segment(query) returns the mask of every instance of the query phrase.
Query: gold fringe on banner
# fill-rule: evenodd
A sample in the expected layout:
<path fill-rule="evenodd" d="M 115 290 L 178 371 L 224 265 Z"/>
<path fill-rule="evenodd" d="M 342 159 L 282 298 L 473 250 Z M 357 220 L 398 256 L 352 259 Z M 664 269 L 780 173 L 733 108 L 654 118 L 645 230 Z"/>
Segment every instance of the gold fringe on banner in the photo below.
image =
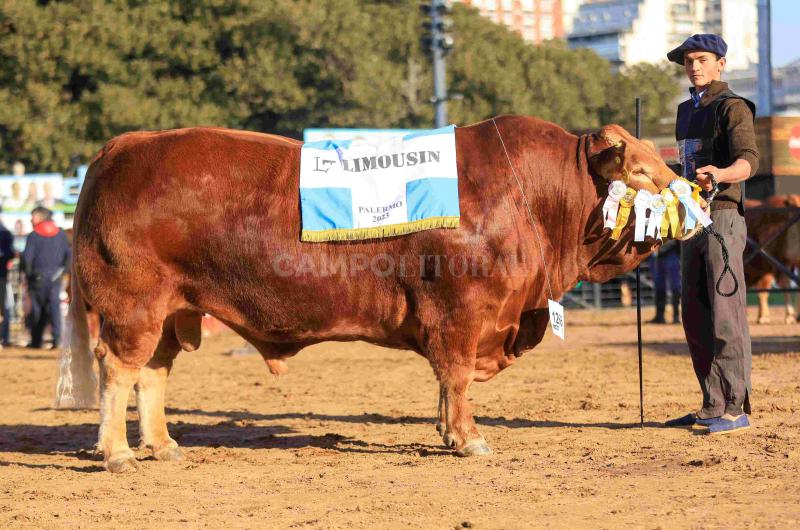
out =
<path fill-rule="evenodd" d="M 335 229 L 315 231 L 311 230 L 301 230 L 301 241 L 306 242 L 349 241 L 382 238 L 403 235 L 428 229 L 443 228 L 459 228 L 461 218 L 453 216 L 444 216 L 442 217 L 432 217 L 415 221 L 382 226 L 351 229 Z"/>

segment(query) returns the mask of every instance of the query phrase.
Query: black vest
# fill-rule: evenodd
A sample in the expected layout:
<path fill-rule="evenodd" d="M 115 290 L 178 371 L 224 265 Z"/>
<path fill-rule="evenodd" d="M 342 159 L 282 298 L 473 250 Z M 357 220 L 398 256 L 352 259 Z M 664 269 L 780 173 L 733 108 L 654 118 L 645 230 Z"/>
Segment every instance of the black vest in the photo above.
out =
<path fill-rule="evenodd" d="M 681 153 L 682 175 L 690 181 L 695 181 L 695 169 L 709 164 L 724 168 L 736 161 L 731 159 L 726 131 L 720 129 L 718 122 L 722 103 L 728 99 L 741 99 L 748 105 L 755 117 L 755 105 L 750 101 L 737 95 L 728 88 L 722 92 L 708 105 L 695 108 L 691 99 L 679 105 L 676 126 L 676 139 L 680 145 L 683 140 L 687 155 L 683 156 L 684 149 L 680 149 Z M 743 183 L 724 183 L 719 185 L 719 192 L 712 204 L 712 210 L 728 208 L 736 208 L 743 214 Z"/>

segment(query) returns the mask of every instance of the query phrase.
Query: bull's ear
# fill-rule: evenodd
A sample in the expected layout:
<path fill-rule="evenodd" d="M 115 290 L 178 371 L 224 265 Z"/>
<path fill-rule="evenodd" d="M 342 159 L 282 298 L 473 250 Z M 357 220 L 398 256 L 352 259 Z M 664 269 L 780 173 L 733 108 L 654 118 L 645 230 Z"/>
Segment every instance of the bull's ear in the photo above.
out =
<path fill-rule="evenodd" d="M 618 142 L 604 149 L 590 158 L 589 164 L 592 171 L 607 181 L 611 181 L 622 177 L 625 159 L 625 153 L 626 145 L 621 139 Z"/>

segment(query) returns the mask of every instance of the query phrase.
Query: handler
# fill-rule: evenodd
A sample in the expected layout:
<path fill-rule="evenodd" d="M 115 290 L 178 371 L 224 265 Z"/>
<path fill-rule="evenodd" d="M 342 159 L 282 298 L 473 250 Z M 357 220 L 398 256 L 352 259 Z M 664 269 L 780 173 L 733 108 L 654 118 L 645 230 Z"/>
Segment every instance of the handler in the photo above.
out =
<path fill-rule="evenodd" d="M 759 158 L 754 131 L 755 107 L 753 103 L 733 93 L 720 78 L 726 63 L 727 45 L 719 35 L 702 34 L 691 37 L 666 55 L 670 61 L 683 65 L 691 84 L 691 98 L 678 106 L 676 130 L 683 176 L 699 184 L 707 194 L 718 186 L 718 193 L 711 203 L 712 226 L 724 239 L 729 252 L 729 265 L 738 283 L 738 290 L 733 296 L 725 297 L 716 292 L 715 284 L 722 273 L 724 265 L 721 244 L 704 232 L 681 243 L 682 320 L 694 367 L 703 395 L 702 408 L 683 417 L 667 421 L 665 426 L 689 426 L 695 424 L 706 426 L 711 434 L 728 433 L 749 427 L 751 375 L 751 342 L 747 322 L 743 256 L 746 240 L 742 188 L 740 184 L 756 172 Z M 725 293 L 733 288 L 733 282 L 728 274 L 719 289 Z"/>

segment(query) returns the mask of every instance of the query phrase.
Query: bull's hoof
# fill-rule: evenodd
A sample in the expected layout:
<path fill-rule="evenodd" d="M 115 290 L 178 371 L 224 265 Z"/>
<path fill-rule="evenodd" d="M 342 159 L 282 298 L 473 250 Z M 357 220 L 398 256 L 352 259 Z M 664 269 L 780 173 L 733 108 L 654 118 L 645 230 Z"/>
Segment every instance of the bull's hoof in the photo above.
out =
<path fill-rule="evenodd" d="M 464 457 L 475 456 L 482 456 L 491 455 L 492 451 L 484 439 L 469 440 L 462 448 L 456 451 L 456 455 Z"/>
<path fill-rule="evenodd" d="M 793 324 L 797 322 L 797 320 L 795 316 L 793 315 L 786 315 L 784 321 L 785 324 Z"/>
<path fill-rule="evenodd" d="M 139 464 L 136 459 L 132 456 L 125 455 L 120 457 L 110 459 L 104 463 L 104 467 L 109 471 L 113 473 L 125 473 L 134 472 L 139 469 Z"/>
<path fill-rule="evenodd" d="M 156 460 L 163 461 L 180 461 L 184 459 L 184 456 L 182 450 L 176 446 L 169 445 L 162 448 L 153 451 L 153 455 Z"/>
<path fill-rule="evenodd" d="M 758 324 L 769 324 L 770 322 L 770 317 L 759 317 L 757 321 Z"/>

